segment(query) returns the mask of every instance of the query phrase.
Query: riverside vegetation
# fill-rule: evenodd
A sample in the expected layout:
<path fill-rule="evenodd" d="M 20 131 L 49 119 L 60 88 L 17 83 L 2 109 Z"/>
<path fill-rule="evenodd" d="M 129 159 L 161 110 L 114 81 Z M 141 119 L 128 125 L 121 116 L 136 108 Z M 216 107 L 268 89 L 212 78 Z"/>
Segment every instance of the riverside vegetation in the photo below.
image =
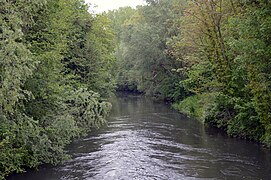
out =
<path fill-rule="evenodd" d="M 113 40 L 113 33 L 109 27 L 109 22 L 106 17 L 100 15 L 94 16 L 88 13 L 88 7 L 80 0 L 37 0 L 33 1 L 25 0 L 0 0 L 0 7 L 0 126 L 0 179 L 13 172 L 22 172 L 26 168 L 34 168 L 44 163 L 57 164 L 68 158 L 64 147 L 74 138 L 86 134 L 91 127 L 98 127 L 105 123 L 105 119 L 110 109 L 110 104 L 103 100 L 114 88 L 114 81 L 111 72 L 115 59 L 111 53 L 114 49 Z"/>
<path fill-rule="evenodd" d="M 172 101 L 175 108 L 199 119 L 207 125 L 213 126 L 223 130 L 232 136 L 261 142 L 270 147 L 271 143 L 271 4 L 269 0 L 185 0 L 146 0 L 147 5 L 136 8 L 138 9 L 124 8 L 108 13 L 116 33 L 118 45 L 116 52 L 117 61 L 120 67 L 116 79 L 120 89 L 138 90 L 156 98 Z"/>
<path fill-rule="evenodd" d="M 28 168 L 34 168 L 44 163 L 57 164 L 68 158 L 65 147 L 73 139 L 87 133 L 91 128 L 103 125 L 110 110 L 110 103 L 105 101 L 115 89 L 120 90 L 139 91 L 156 98 L 173 102 L 175 108 L 199 119 L 207 125 L 215 126 L 227 132 L 230 136 L 243 138 L 261 142 L 267 146 L 271 147 L 271 3 L 267 0 L 196 0 L 146 0 L 146 5 L 134 9 L 127 7 L 96 15 L 88 12 L 88 7 L 83 0 L 0 0 L 0 156 L 0 177 L 3 178 L 12 172 L 21 172 Z"/>

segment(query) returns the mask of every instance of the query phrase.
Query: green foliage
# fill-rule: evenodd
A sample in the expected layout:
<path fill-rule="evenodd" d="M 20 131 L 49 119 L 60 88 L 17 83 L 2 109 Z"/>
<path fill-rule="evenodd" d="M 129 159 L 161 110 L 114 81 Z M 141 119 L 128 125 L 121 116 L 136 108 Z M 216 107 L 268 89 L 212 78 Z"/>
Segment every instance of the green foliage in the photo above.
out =
<path fill-rule="evenodd" d="M 188 1 L 185 7 L 184 16 L 181 16 L 180 27 L 177 34 L 168 41 L 168 45 L 171 53 L 175 58 L 183 62 L 183 66 L 176 69 L 184 74 L 186 78 L 180 82 L 186 90 L 197 95 L 188 98 L 177 107 L 183 111 L 198 115 L 198 109 L 202 109 L 202 104 L 197 98 L 203 93 L 215 93 L 216 95 L 212 106 L 207 112 L 205 119 L 205 123 L 223 129 L 230 135 L 236 137 L 240 137 L 260 141 L 270 146 L 271 102 L 271 85 L 270 72 L 271 66 L 270 62 L 271 52 L 270 46 L 271 32 L 271 16 L 270 12 L 271 5 L 270 1 L 219 1 Z"/>
<path fill-rule="evenodd" d="M 90 91 L 86 89 L 80 89 L 76 91 L 68 98 L 70 115 L 71 114 L 72 114 L 76 120 L 76 125 L 85 131 L 88 131 L 88 127 L 95 127 L 99 128 L 102 125 L 106 123 L 105 117 L 107 116 L 111 108 L 111 104 L 107 102 L 99 102 L 100 98 L 99 94 L 92 91 Z"/>
<path fill-rule="evenodd" d="M 184 93 L 182 87 L 178 85 L 181 78 L 182 80 L 182 74 L 172 70 L 180 66 L 181 63 L 172 58 L 167 49 L 167 40 L 175 34 L 177 28 L 174 23 L 181 15 L 179 11 L 181 5 L 179 5 L 180 1 L 158 1 L 156 2 L 148 2 L 150 5 L 139 7 L 136 11 L 128 8 L 108 13 L 114 25 L 113 26 L 117 32 L 117 41 L 119 44 L 116 54 L 119 66 L 119 72 L 117 76 L 117 80 L 118 86 L 130 90 L 136 89 L 148 95 L 161 99 L 175 100 L 183 98 Z M 124 16 L 128 14 L 129 16 Z"/>
<path fill-rule="evenodd" d="M 270 35 L 271 31 L 270 26 L 271 15 L 270 10 L 271 7 L 270 3 L 259 3 L 259 5 L 248 4 L 244 13 L 238 16 L 231 18 L 229 24 L 231 28 L 238 28 L 237 37 L 229 39 L 229 44 L 232 49 L 234 49 L 231 53 L 237 53 L 238 55 L 234 57 L 235 65 L 233 72 L 238 72 L 234 74 L 233 78 L 239 80 L 237 88 L 246 95 L 240 96 L 254 109 L 258 122 L 253 117 L 250 121 L 253 126 L 254 124 L 255 130 L 260 128 L 264 129 L 264 136 L 262 132 L 258 134 L 263 142 L 269 142 L 264 139 L 270 137 L 270 131 L 269 127 L 271 122 L 271 104 L 270 106 L 271 98 L 270 85 L 271 81 L 270 76 L 271 71 L 270 70 L 271 65 L 270 61 L 271 53 Z M 243 108 L 247 108 L 246 104 Z M 258 124 L 252 123 L 256 121 Z M 254 139 L 259 139 L 259 137 Z"/>
<path fill-rule="evenodd" d="M 88 8 L 82 0 L 45 0 L 29 1 L 25 0 L 15 1 L 0 1 L 0 125 L 0 180 L 13 172 L 23 172 L 25 168 L 35 168 L 43 163 L 57 164 L 68 158 L 65 147 L 74 138 L 87 133 L 92 128 L 97 128 L 106 123 L 105 118 L 110 111 L 111 105 L 102 99 L 114 89 L 114 80 L 112 75 L 114 64 L 113 52 L 114 48 L 113 41 L 114 36 L 110 28 L 108 19 L 103 16 L 93 16 L 87 12 Z"/>
<path fill-rule="evenodd" d="M 215 99 L 216 95 L 213 93 L 214 94 L 208 93 L 204 93 L 206 94 L 199 94 L 187 97 L 179 103 L 175 103 L 174 102 L 173 107 L 179 111 L 188 115 L 189 116 L 194 117 L 198 119 L 203 122 L 204 122 L 209 111 L 211 106 L 214 104 Z"/>
<path fill-rule="evenodd" d="M 252 102 L 248 102 L 240 105 L 235 105 L 235 109 L 237 113 L 233 120 L 228 123 L 228 129 L 227 131 L 229 135 L 237 137 L 242 137 L 247 138 L 253 140 L 260 140 L 264 133 L 264 127 L 261 123 L 260 121 L 260 117 L 258 115 L 255 110 L 255 106 Z"/>
<path fill-rule="evenodd" d="M 216 101 L 216 105 L 221 108 L 214 108 L 210 114 L 222 114 L 231 107 L 232 111 L 234 112 L 229 119 L 224 116 L 221 117 L 217 116 L 210 118 L 211 121 L 219 122 L 224 121 L 221 119 L 228 119 L 228 122 L 222 123 L 229 135 L 241 137 L 256 140 L 260 140 L 270 146 L 264 138 L 270 136 L 270 132 L 268 128 L 270 125 L 270 108 L 271 97 L 270 88 L 270 51 L 270 42 L 265 39 L 269 39 L 270 33 L 269 23 L 271 15 L 270 12 L 270 3 L 266 4 L 265 3 L 255 6 L 249 3 L 245 7 L 245 11 L 236 16 L 232 16 L 225 24 L 231 36 L 228 37 L 226 42 L 230 48 L 228 52 L 229 56 L 232 60 L 230 80 L 224 92 L 228 95 L 224 95 L 227 99 L 219 99 Z M 231 102 L 228 104 L 224 104 L 227 102 Z"/>
<path fill-rule="evenodd" d="M 0 90 L 0 113 L 14 113 L 14 108 L 20 99 L 23 99 L 24 94 L 29 94 L 29 92 L 22 90 L 21 86 L 32 73 L 32 72 L 35 67 L 31 54 L 26 45 L 21 42 L 23 36 L 22 31 L 21 25 L 23 24 L 22 19 L 23 14 L 19 14 L 19 7 L 14 6 L 12 2 L 6 1 L 2 1 L 0 9 L 0 25 L 1 23 L 0 32 Z"/>
<path fill-rule="evenodd" d="M 122 8 L 107 14 L 113 23 L 112 27 L 116 32 L 116 40 L 118 44 L 116 55 L 118 67 L 117 80 L 118 89 L 132 90 L 136 89 L 157 98 L 182 102 L 179 104 L 175 104 L 175 108 L 200 119 L 208 124 L 222 129 L 232 136 L 261 141 L 270 146 L 271 133 L 270 129 L 271 119 L 271 65 L 270 61 L 271 53 L 270 42 L 271 26 L 270 11 L 271 5 L 269 1 L 225 1 L 221 0 L 213 1 L 189 1 L 175 0 L 165 1 L 147 0 L 147 5 L 134 10 L 130 8 Z"/>
<path fill-rule="evenodd" d="M 230 97 L 221 93 L 219 93 L 215 99 L 213 106 L 209 111 L 207 115 L 206 114 L 205 122 L 210 125 L 227 130 L 227 126 L 229 121 L 230 121 L 235 117 L 236 113 L 235 108 L 234 109 L 235 104 L 238 99 Z"/>
<path fill-rule="evenodd" d="M 104 15 L 96 15 L 95 18 L 86 12 L 80 15 L 80 18 L 76 17 L 73 21 L 74 27 L 70 31 L 68 35 L 68 39 L 74 40 L 68 43 L 70 43 L 68 50 L 65 55 L 65 61 L 67 68 L 65 72 L 75 77 L 78 81 L 83 82 L 86 86 L 88 88 L 98 92 L 104 97 L 109 95 L 113 91 L 115 87 L 114 76 L 115 59 L 113 55 L 113 52 L 115 48 L 114 41 L 114 34 L 110 26 L 109 21 Z"/>
<path fill-rule="evenodd" d="M 213 126 L 224 129 L 230 136 L 245 138 L 252 140 L 260 140 L 264 133 L 264 128 L 260 121 L 259 117 L 255 110 L 255 105 L 251 102 L 246 103 L 240 98 L 233 98 L 229 96 L 222 94 L 218 94 L 216 98 L 213 106 L 208 113 L 205 119 L 206 123 Z"/>
<path fill-rule="evenodd" d="M 34 168 L 44 163 L 56 164 L 68 158 L 65 147 L 74 138 L 85 134 L 93 127 L 97 128 L 106 123 L 105 119 L 112 105 L 104 101 L 116 87 L 120 90 L 140 91 L 159 99 L 165 99 L 181 103 L 175 103 L 175 108 L 191 116 L 201 119 L 205 123 L 225 130 L 230 136 L 260 141 L 271 147 L 271 10 L 270 1 L 223 1 L 147 0 L 147 5 L 136 9 L 124 8 L 101 15 L 89 15 L 88 6 L 81 0 L 37 0 L 33 1 L 23 0 L 14 1 L 2 0 L 0 4 L 0 168 L 0 180 L 12 172 L 23 172 L 26 167 Z"/>
<path fill-rule="evenodd" d="M 186 74 L 188 74 L 187 75 L 186 79 L 182 80 L 181 82 L 186 90 L 187 90 L 192 93 L 199 94 L 197 93 L 211 92 L 215 91 L 216 88 L 219 87 L 218 83 L 215 81 L 214 80 L 215 78 L 213 72 L 214 72 L 214 68 L 213 68 L 211 63 L 207 62 L 199 62 L 199 63 L 192 66 Z"/>

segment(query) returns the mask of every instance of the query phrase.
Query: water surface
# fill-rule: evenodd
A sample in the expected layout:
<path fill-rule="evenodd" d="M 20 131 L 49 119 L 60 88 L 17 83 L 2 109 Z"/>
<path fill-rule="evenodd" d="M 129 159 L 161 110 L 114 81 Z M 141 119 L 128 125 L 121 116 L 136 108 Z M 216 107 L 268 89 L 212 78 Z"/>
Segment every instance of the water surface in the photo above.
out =
<path fill-rule="evenodd" d="M 113 109 L 107 126 L 91 132 L 89 136 L 75 141 L 68 149 L 73 158 L 62 165 L 55 167 L 42 166 L 39 171 L 30 171 L 27 173 L 11 177 L 10 179 L 23 180 L 77 180 L 81 179 L 98 180 L 111 180 L 115 179 L 126 180 L 134 179 L 143 180 L 148 180 L 209 179 L 271 179 L 271 152 L 265 149 L 258 144 L 241 140 L 229 138 L 213 129 L 207 129 L 200 123 L 193 119 L 189 119 L 173 110 L 168 106 L 162 103 L 154 102 L 147 98 L 138 96 L 128 95 L 123 95 L 113 100 Z"/>

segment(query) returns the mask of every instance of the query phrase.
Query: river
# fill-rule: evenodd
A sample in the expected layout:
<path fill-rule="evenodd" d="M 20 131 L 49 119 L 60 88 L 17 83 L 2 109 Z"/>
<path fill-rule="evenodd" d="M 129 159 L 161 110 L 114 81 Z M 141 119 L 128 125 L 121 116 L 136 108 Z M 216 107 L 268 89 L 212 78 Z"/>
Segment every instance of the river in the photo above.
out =
<path fill-rule="evenodd" d="M 29 171 L 26 173 L 10 177 L 10 179 L 23 180 L 78 180 L 82 179 L 97 180 L 133 180 L 176 180 L 183 179 L 187 180 L 202 179 L 271 179 L 271 152 L 258 144 L 248 141 L 230 138 L 218 131 L 210 128 L 206 129 L 202 124 L 195 120 L 186 117 L 173 110 L 166 104 L 155 102 L 147 98 L 133 95 L 123 95 L 114 99 L 112 112 L 109 118 L 108 125 L 97 130 L 92 131 L 89 136 L 75 141 L 68 148 L 69 153 L 72 155 L 72 159 L 57 167 L 43 166 L 37 171 Z"/>

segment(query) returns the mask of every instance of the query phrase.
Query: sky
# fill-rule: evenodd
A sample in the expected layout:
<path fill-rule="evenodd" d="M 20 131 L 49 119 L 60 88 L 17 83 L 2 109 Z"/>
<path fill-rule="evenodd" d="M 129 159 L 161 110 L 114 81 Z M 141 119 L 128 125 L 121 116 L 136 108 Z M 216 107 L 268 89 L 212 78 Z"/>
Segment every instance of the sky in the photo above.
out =
<path fill-rule="evenodd" d="M 94 10 L 95 13 L 98 13 L 109 10 L 118 9 L 119 7 L 130 6 L 134 8 L 138 5 L 142 5 L 144 4 L 144 0 L 85 0 L 86 3 L 96 4 L 97 6 Z M 92 8 L 91 11 L 93 10 Z"/>

